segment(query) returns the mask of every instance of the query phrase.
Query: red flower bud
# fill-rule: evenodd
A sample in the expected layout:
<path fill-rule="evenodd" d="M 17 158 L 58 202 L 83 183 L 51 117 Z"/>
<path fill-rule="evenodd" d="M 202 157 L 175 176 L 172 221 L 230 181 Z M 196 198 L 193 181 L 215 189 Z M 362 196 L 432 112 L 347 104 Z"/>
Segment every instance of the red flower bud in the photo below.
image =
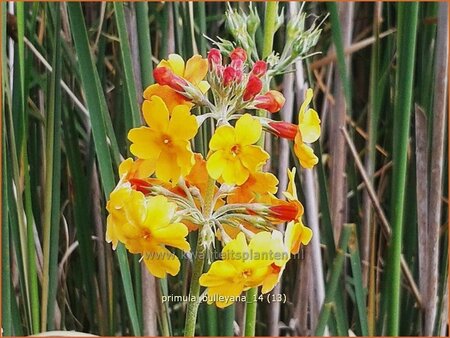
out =
<path fill-rule="evenodd" d="M 285 102 L 285 98 L 284 97 L 280 92 L 272 90 L 271 90 L 266 93 L 267 94 L 257 96 L 255 99 L 255 107 L 269 111 L 270 113 L 274 113 L 279 111 L 283 106 Z"/>
<path fill-rule="evenodd" d="M 238 71 L 242 71 L 244 67 L 244 63 L 243 61 L 239 59 L 234 59 L 236 60 L 232 60 L 230 64 L 231 67 Z"/>
<path fill-rule="evenodd" d="M 243 99 L 244 101 L 248 101 L 253 99 L 260 92 L 262 88 L 262 83 L 260 79 L 256 76 L 254 75 L 250 75 L 247 85 L 244 92 Z"/>
<path fill-rule="evenodd" d="M 219 49 L 213 48 L 208 52 L 208 60 L 211 68 L 217 67 L 217 66 L 222 64 L 222 56 Z"/>
<path fill-rule="evenodd" d="M 271 206 L 269 209 L 270 213 L 270 216 L 273 217 L 278 220 L 283 221 L 291 221 L 297 219 L 298 216 L 300 212 L 297 204 L 293 202 L 286 202 L 280 205 Z"/>
<path fill-rule="evenodd" d="M 269 126 L 273 129 L 275 134 L 279 137 L 285 138 L 287 139 L 294 140 L 298 131 L 298 126 L 291 123 L 286 122 L 282 121 L 281 122 L 273 121 L 274 122 L 269 122 Z"/>
<path fill-rule="evenodd" d="M 187 82 L 182 78 L 174 74 L 169 68 L 165 67 L 156 67 L 153 72 L 154 78 L 157 83 L 161 85 L 166 85 L 175 90 L 183 92 L 184 90 L 183 86 L 187 86 Z"/>
<path fill-rule="evenodd" d="M 223 74 L 223 83 L 225 87 L 231 84 L 235 79 L 236 75 L 236 71 L 233 67 L 229 66 L 228 66 L 224 69 Z"/>
<path fill-rule="evenodd" d="M 247 55 L 244 49 L 240 47 L 236 47 L 230 54 L 230 58 L 232 61 L 236 60 L 240 60 L 243 62 L 245 62 L 247 58 Z"/>
<path fill-rule="evenodd" d="M 266 73 L 267 69 L 267 63 L 264 61 L 260 60 L 256 62 L 255 63 L 251 73 L 256 76 L 259 77 L 261 77 Z"/>

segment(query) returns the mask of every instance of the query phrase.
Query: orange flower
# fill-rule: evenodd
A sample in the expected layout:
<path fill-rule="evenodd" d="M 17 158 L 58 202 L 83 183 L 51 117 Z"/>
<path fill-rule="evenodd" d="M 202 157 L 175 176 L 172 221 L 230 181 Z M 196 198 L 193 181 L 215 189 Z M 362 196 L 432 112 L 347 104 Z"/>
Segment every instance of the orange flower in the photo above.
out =
<path fill-rule="evenodd" d="M 227 197 L 228 203 L 250 203 L 255 201 L 260 202 L 266 201 L 269 197 L 270 200 L 272 194 L 276 193 L 277 190 L 278 180 L 274 175 L 270 173 L 260 172 L 256 172 L 250 174 L 248 179 L 243 184 L 239 186 Z"/>

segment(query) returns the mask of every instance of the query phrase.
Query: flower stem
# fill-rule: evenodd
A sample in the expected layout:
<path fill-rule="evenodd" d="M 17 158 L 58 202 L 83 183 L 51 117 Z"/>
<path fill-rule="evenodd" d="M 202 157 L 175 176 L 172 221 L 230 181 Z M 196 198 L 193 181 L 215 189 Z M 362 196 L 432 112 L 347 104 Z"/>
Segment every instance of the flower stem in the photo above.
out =
<path fill-rule="evenodd" d="M 199 304 L 200 304 L 199 295 L 200 289 L 199 278 L 203 272 L 204 260 L 206 252 L 206 247 L 202 241 L 199 229 L 199 237 L 198 235 L 196 250 L 194 258 L 193 269 L 189 293 L 189 299 L 194 299 L 188 303 L 185 326 L 184 335 L 188 337 L 193 337 L 195 333 L 196 322 Z M 214 194 L 215 180 L 209 177 L 205 200 L 205 207 L 203 211 L 205 217 L 208 218 L 211 214 L 213 208 L 212 201 Z"/>
<path fill-rule="evenodd" d="M 256 316 L 257 309 L 257 305 L 258 287 L 255 287 L 248 290 L 247 293 L 246 300 L 245 327 L 244 336 L 251 337 L 255 336 Z"/>

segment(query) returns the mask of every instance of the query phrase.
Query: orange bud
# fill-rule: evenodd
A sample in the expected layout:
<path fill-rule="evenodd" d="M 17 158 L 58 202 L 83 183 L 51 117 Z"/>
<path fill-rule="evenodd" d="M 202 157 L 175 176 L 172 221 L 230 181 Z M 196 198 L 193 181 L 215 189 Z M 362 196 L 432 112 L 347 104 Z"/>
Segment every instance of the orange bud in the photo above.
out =
<path fill-rule="evenodd" d="M 187 86 L 187 82 L 182 78 L 174 74 L 169 68 L 165 67 L 158 67 L 154 69 L 153 74 L 156 82 L 161 85 L 166 85 L 173 89 L 177 91 L 184 91 L 184 90 L 183 86 Z"/>
<path fill-rule="evenodd" d="M 248 101 L 254 98 L 261 91 L 262 87 L 262 83 L 260 79 L 256 76 L 251 74 L 244 92 L 243 99 L 244 101 Z"/>
<path fill-rule="evenodd" d="M 300 211 L 297 204 L 293 202 L 288 202 L 278 205 L 272 206 L 269 208 L 270 212 L 270 216 L 282 221 L 290 221 L 295 220 L 298 216 L 300 212 Z"/>
<path fill-rule="evenodd" d="M 143 179 L 135 178 L 131 178 L 129 181 L 131 185 L 134 190 L 139 191 L 145 194 L 148 193 L 151 186 L 151 183 Z"/>
<path fill-rule="evenodd" d="M 286 122 L 282 121 L 281 122 L 275 121 L 271 122 L 269 122 L 269 126 L 273 129 L 275 134 L 279 137 L 285 138 L 287 139 L 294 140 L 297 134 L 298 130 L 298 126 L 291 123 Z"/>
<path fill-rule="evenodd" d="M 236 47 L 230 54 L 230 59 L 234 61 L 235 60 L 240 60 L 243 62 L 245 62 L 247 58 L 247 56 L 246 52 L 243 48 L 239 47 Z"/>
<path fill-rule="evenodd" d="M 254 75 L 258 77 L 261 77 L 266 73 L 267 69 L 267 63 L 264 61 L 260 60 L 256 62 L 255 63 L 251 72 Z"/>
<path fill-rule="evenodd" d="M 266 94 L 257 96 L 255 99 L 255 107 L 269 111 L 270 113 L 274 113 L 279 111 L 283 106 L 285 102 L 285 99 L 283 95 L 279 92 L 274 90 L 269 90 Z"/>

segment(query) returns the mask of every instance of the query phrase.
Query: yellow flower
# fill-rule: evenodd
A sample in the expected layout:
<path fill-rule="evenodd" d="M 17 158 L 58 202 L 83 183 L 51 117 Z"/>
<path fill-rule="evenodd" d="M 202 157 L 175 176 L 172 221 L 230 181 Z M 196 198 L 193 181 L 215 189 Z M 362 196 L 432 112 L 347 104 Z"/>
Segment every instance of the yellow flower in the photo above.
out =
<path fill-rule="evenodd" d="M 264 172 L 256 172 L 250 174 L 247 180 L 243 184 L 239 186 L 229 195 L 227 199 L 228 203 L 250 203 L 256 201 L 262 203 L 271 199 L 273 194 L 277 191 L 278 180 L 273 174 Z"/>
<path fill-rule="evenodd" d="M 268 275 L 271 264 L 286 259 L 285 255 L 280 249 L 278 243 L 272 240 L 272 235 L 268 232 L 260 232 L 254 236 L 248 245 L 244 233 L 239 233 L 235 239 L 226 244 L 222 251 L 222 260 L 215 261 L 211 266 L 208 272 L 203 274 L 200 278 L 200 284 L 208 288 L 208 303 L 215 301 L 216 305 L 221 308 L 225 307 L 233 303 L 240 294 L 247 289 L 261 285 Z"/>
<path fill-rule="evenodd" d="M 209 146 L 212 152 L 207 160 L 207 169 L 210 176 L 215 179 L 222 178 L 225 183 L 241 185 L 247 180 L 250 174 L 256 172 L 264 163 L 269 158 L 269 154 L 260 147 L 252 144 L 257 142 L 260 137 L 262 129 L 260 122 L 248 114 L 244 114 L 236 123 L 235 127 L 227 125 L 221 126 L 216 130 L 210 141 Z"/>
<path fill-rule="evenodd" d="M 202 93 L 206 93 L 209 88 L 208 82 L 203 80 L 207 73 L 208 69 L 208 63 L 207 59 L 203 59 L 200 55 L 195 55 L 186 62 L 177 54 L 170 54 L 168 60 L 162 60 L 157 67 L 165 67 L 170 69 L 174 75 L 178 76 L 188 81 L 199 89 Z M 143 95 L 146 100 L 150 100 L 155 95 L 161 97 L 165 102 L 169 110 L 172 111 L 175 106 L 183 104 L 191 107 L 193 106 L 192 102 L 183 95 L 166 85 L 161 85 L 156 83 L 146 88 Z"/>
<path fill-rule="evenodd" d="M 191 115 L 189 106 L 183 105 L 175 106 L 170 113 L 162 98 L 154 96 L 149 100 L 145 100 L 142 107 L 144 118 L 148 126 L 131 129 L 128 134 L 128 138 L 132 143 L 130 150 L 134 155 L 142 159 L 147 159 L 153 161 L 156 165 L 156 176 L 160 179 L 167 182 L 172 181 L 173 184 L 177 183 L 180 176 L 188 174 L 194 163 L 194 156 L 192 152 L 189 140 L 193 138 L 197 132 L 198 126 L 195 116 Z"/>
<path fill-rule="evenodd" d="M 119 177 L 125 181 L 129 181 L 133 179 L 144 179 L 149 177 L 155 170 L 155 165 L 157 164 L 152 161 L 148 160 L 137 159 L 135 162 L 132 158 L 128 158 L 122 162 L 119 166 Z"/>
<path fill-rule="evenodd" d="M 153 96 L 157 96 L 162 98 L 162 99 L 166 104 L 169 111 L 173 111 L 174 107 L 178 105 L 186 105 L 191 108 L 195 105 L 184 96 L 172 89 L 166 85 L 162 86 L 158 84 L 153 84 L 146 88 L 143 94 L 144 100 L 151 100 Z"/>
<path fill-rule="evenodd" d="M 168 202 L 167 198 L 163 196 L 146 197 L 140 192 L 133 190 L 129 184 L 125 183 L 112 192 L 106 208 L 110 213 L 107 220 L 106 240 L 113 243 L 113 248 L 116 248 L 118 241 L 122 242 L 131 253 L 139 253 L 143 255 L 143 259 L 149 271 L 155 276 L 161 278 L 165 277 L 167 273 L 174 275 L 178 273 L 180 266 L 178 258 L 168 250 L 166 246 L 178 248 L 184 251 L 190 251 L 190 246 L 185 238 L 188 233 L 187 227 L 179 222 L 174 222 L 176 207 L 174 203 Z"/>
<path fill-rule="evenodd" d="M 164 67 L 168 68 L 176 75 L 186 80 L 195 86 L 197 86 L 204 94 L 209 89 L 209 85 L 207 81 L 202 81 L 206 75 L 208 70 L 208 59 L 203 59 L 201 55 L 194 55 L 185 63 L 181 56 L 177 54 L 170 54 L 168 60 L 162 60 L 157 67 Z"/>
<path fill-rule="evenodd" d="M 304 225 L 301 219 L 303 212 L 303 206 L 302 208 L 302 213 L 298 216 L 296 220 L 288 223 L 285 234 L 285 242 L 287 247 L 292 254 L 298 253 L 300 248 L 301 244 L 307 245 L 311 239 L 313 234 L 312 230 Z M 298 201 L 297 192 L 295 181 L 296 168 L 295 167 L 290 170 L 288 168 L 288 178 L 289 182 L 288 185 L 287 190 L 284 194 L 286 198 L 290 201 L 296 201 L 301 205 L 299 201 Z"/>
<path fill-rule="evenodd" d="M 311 168 L 319 162 L 311 147 L 304 143 L 310 143 L 314 142 L 319 138 L 321 133 L 320 124 L 320 119 L 317 112 L 313 108 L 306 109 L 312 100 L 313 92 L 311 88 L 309 88 L 306 93 L 306 97 L 299 111 L 298 120 L 298 132 L 294 141 L 294 151 L 299 160 L 302 167 L 307 168 Z"/>
<path fill-rule="evenodd" d="M 268 273 L 262 283 L 262 293 L 266 293 L 271 291 L 280 280 L 285 268 L 286 264 L 290 260 L 290 255 L 284 243 L 282 234 L 279 231 L 275 230 L 272 233 L 272 243 L 276 248 L 277 252 L 281 253 L 279 259 L 274 260 L 274 261 L 269 267 Z"/>
<path fill-rule="evenodd" d="M 298 254 L 301 245 L 307 245 L 310 241 L 312 237 L 313 233 L 311 229 L 305 226 L 302 222 L 300 217 L 296 222 L 293 221 L 288 223 L 285 234 L 285 241 L 286 245 L 289 249 L 292 254 Z"/>

